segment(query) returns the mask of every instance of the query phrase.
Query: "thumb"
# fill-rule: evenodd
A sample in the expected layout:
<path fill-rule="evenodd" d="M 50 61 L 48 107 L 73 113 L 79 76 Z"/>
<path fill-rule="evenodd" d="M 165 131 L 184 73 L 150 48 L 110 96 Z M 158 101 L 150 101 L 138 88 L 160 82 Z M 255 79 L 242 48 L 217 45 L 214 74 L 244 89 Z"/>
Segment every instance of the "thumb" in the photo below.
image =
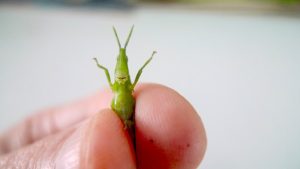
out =
<path fill-rule="evenodd" d="M 129 140 L 128 134 L 123 129 L 122 123 L 115 114 L 115 113 L 107 109 L 100 112 L 87 121 L 81 124 L 77 128 L 62 132 L 45 138 L 26 147 L 10 153 L 4 156 L 0 156 L 0 168 L 18 168 L 22 169 L 29 168 L 49 168 L 68 169 L 85 168 L 89 169 L 98 168 L 102 168 L 113 169 L 118 168 L 135 169 L 135 159 L 132 146 Z"/>

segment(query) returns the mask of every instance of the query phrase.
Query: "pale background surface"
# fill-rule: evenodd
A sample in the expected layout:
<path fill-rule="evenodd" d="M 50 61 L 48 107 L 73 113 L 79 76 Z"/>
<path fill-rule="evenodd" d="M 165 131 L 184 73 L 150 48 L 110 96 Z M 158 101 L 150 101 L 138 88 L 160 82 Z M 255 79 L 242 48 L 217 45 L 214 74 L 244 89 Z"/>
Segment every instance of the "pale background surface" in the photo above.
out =
<path fill-rule="evenodd" d="M 154 50 L 158 50 L 158 54 L 144 72 L 140 81 L 160 83 L 174 88 L 189 100 L 199 112 L 206 127 L 208 139 L 208 149 L 200 168 L 207 169 L 300 169 L 300 163 L 300 18 L 268 14 L 207 11 L 191 11 L 175 9 L 151 8 L 139 8 L 129 12 L 124 11 L 104 10 L 67 9 L 35 6 L 0 6 L 0 130 L 2 131 L 31 113 L 42 108 L 68 102 L 92 93 L 107 84 L 103 72 L 97 68 L 91 58 L 97 56 L 103 64 L 113 69 L 117 52 L 117 45 L 111 28 L 114 24 L 119 32 L 121 40 L 124 40 L 131 25 L 135 23 L 135 30 L 128 48 L 129 63 L 133 75 Z"/>

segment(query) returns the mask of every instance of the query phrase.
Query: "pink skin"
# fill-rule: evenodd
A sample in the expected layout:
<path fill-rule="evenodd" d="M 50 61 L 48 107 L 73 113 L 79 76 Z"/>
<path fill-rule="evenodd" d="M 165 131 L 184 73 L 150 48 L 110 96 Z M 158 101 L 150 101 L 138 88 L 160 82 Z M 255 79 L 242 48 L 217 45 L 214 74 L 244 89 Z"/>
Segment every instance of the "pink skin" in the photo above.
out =
<path fill-rule="evenodd" d="M 135 91 L 136 103 L 136 110 L 135 114 L 136 126 L 136 154 L 134 151 L 130 138 L 123 128 L 123 124 L 116 114 L 109 109 L 110 101 L 113 95 L 108 89 L 77 102 L 68 105 L 46 110 L 28 118 L 10 130 L 0 136 L 0 168 L 56 168 L 71 169 L 80 168 L 135 169 L 133 168 L 146 169 L 150 168 L 195 169 L 199 165 L 204 155 L 206 148 L 206 137 L 204 128 L 200 118 L 192 106 L 180 95 L 172 89 L 156 84 L 144 84 L 138 86 Z"/>

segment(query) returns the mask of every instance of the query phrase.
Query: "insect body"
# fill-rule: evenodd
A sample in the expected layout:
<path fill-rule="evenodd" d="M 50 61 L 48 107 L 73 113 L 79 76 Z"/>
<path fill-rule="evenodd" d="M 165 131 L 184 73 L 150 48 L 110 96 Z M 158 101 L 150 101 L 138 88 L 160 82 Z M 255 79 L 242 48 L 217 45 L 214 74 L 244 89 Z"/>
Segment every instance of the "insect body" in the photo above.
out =
<path fill-rule="evenodd" d="M 107 68 L 99 64 L 99 63 L 95 57 L 94 59 L 98 67 L 104 70 L 107 79 L 111 89 L 113 91 L 114 95 L 113 99 L 111 103 L 111 107 L 123 121 L 125 128 L 132 128 L 134 121 L 134 114 L 135 100 L 132 94 L 145 66 L 151 61 L 153 57 L 156 52 L 154 51 L 151 56 L 144 64 L 139 70 L 132 84 L 131 80 L 128 67 L 128 59 L 126 53 L 126 48 L 127 46 L 133 31 L 133 25 L 125 43 L 124 47 L 121 47 L 121 45 L 115 28 L 113 26 L 113 30 L 117 40 L 119 48 L 119 54 L 117 57 L 117 62 L 115 67 L 114 80 L 112 84 L 109 72 Z"/>

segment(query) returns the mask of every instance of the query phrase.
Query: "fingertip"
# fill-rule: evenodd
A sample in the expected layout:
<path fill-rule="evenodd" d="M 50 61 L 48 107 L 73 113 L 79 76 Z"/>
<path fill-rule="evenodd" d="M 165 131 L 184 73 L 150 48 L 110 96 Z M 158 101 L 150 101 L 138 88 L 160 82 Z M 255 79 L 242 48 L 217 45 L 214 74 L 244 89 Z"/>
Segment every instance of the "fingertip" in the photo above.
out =
<path fill-rule="evenodd" d="M 99 113 L 94 116 L 90 122 L 85 137 L 85 142 L 82 146 L 82 151 L 81 153 L 84 157 L 81 163 L 81 168 L 102 168 L 113 169 L 118 168 L 131 169 L 135 168 L 135 158 L 130 140 L 126 132 L 123 127 L 123 124 L 114 112 L 108 109 L 104 109 Z"/>
<path fill-rule="evenodd" d="M 165 86 L 154 84 L 147 84 L 138 87 L 136 91 L 136 116 L 135 114 L 136 125 L 137 159 L 138 167 L 143 169 L 152 168 L 196 168 L 203 158 L 206 148 L 206 136 L 203 124 L 200 118 L 195 110 L 188 101 L 175 91 Z M 156 160 L 156 164 L 152 162 Z"/>

